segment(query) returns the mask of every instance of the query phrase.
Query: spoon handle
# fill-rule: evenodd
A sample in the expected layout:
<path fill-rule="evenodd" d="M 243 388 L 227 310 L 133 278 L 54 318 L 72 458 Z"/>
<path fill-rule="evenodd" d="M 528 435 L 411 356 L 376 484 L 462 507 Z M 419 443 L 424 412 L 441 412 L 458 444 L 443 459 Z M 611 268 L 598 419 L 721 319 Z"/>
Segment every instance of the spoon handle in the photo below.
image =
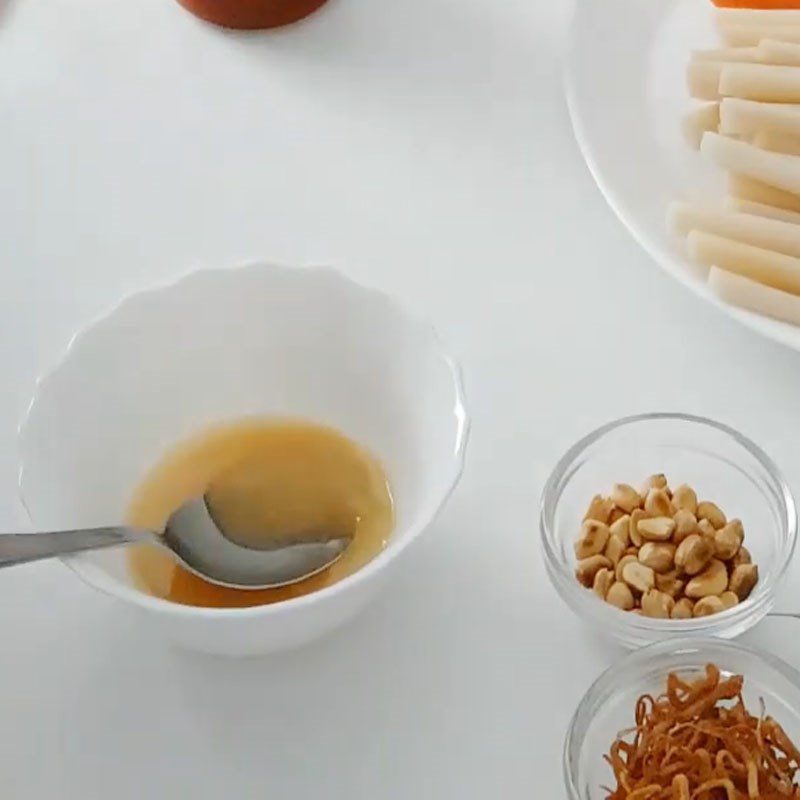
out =
<path fill-rule="evenodd" d="M 92 550 L 145 541 L 152 541 L 153 537 L 150 533 L 132 528 L 119 526 L 100 528 L 58 531 L 57 532 L 22 534 L 0 534 L 0 568 L 42 559 L 67 555 Z"/>

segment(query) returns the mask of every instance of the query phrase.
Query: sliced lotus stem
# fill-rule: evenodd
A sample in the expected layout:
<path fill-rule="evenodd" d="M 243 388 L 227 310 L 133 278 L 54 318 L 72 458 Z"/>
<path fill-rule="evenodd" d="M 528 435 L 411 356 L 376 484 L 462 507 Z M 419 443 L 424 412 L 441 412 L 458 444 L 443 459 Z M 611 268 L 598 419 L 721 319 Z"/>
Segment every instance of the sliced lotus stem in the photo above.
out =
<path fill-rule="evenodd" d="M 790 42 L 800 42 L 800 24 L 789 25 L 763 24 L 758 25 L 752 24 L 732 24 L 726 26 L 722 33 L 724 43 L 729 47 L 747 47 L 759 45 L 762 40 L 776 40 Z"/>
<path fill-rule="evenodd" d="M 682 120 L 682 132 L 687 143 L 696 150 L 699 150 L 703 135 L 706 131 L 717 131 L 720 123 L 720 104 L 716 102 L 699 104 L 693 109 L 685 114 Z"/>
<path fill-rule="evenodd" d="M 753 26 L 758 27 L 771 26 L 800 26 L 800 10 L 791 9 L 787 10 L 765 10 L 745 8 L 733 9 L 717 9 L 714 14 L 716 25 L 723 31 L 733 26 Z"/>
<path fill-rule="evenodd" d="M 687 238 L 688 251 L 691 259 L 697 264 L 708 267 L 715 266 L 783 291 L 800 295 L 800 259 L 755 247 L 732 240 L 699 231 L 692 231 Z"/>
<path fill-rule="evenodd" d="M 701 153 L 710 160 L 724 169 L 736 172 L 771 186 L 796 195 L 800 195 L 800 158 L 794 156 L 762 150 L 749 143 L 711 132 L 706 132 L 701 143 Z"/>
<path fill-rule="evenodd" d="M 785 210 L 796 213 L 800 213 L 800 197 L 789 192 L 786 192 L 743 175 L 733 173 L 729 175 L 728 184 L 729 193 L 735 197 L 745 200 Z"/>
<path fill-rule="evenodd" d="M 720 95 L 719 88 L 720 80 L 723 69 L 723 62 L 703 61 L 691 61 L 687 68 L 687 86 L 690 96 L 696 99 L 713 101 L 719 99 Z"/>
<path fill-rule="evenodd" d="M 733 212 L 744 213 L 757 216 L 789 222 L 800 225 L 800 213 L 795 212 L 772 206 L 735 197 L 727 196 L 724 201 L 724 205 L 725 209 Z"/>
<path fill-rule="evenodd" d="M 800 134 L 792 134 L 774 130 L 764 129 L 756 133 L 752 140 L 752 144 L 758 148 L 774 152 L 797 156 L 800 155 Z"/>
<path fill-rule="evenodd" d="M 759 63 L 763 62 L 763 55 L 760 47 L 749 47 L 747 48 L 725 48 L 702 50 L 696 50 L 691 53 L 691 60 L 696 61 Z"/>
<path fill-rule="evenodd" d="M 768 250 L 800 258 L 800 226 L 787 222 L 770 219 L 758 216 L 690 205 L 685 203 L 674 203 L 669 206 L 667 217 L 669 227 L 679 236 L 686 236 L 694 229 Z"/>
<path fill-rule="evenodd" d="M 787 103 L 800 103 L 800 67 L 749 63 L 727 63 L 722 66 L 718 87 L 721 96 L 736 97 L 764 102 Z"/>
<path fill-rule="evenodd" d="M 800 136 L 800 107 L 790 104 L 768 103 L 736 98 L 724 98 L 719 107 L 719 133 L 729 135 L 736 135 L 750 137 L 763 130 L 769 130 L 792 134 Z"/>
<path fill-rule="evenodd" d="M 762 39 L 758 46 L 757 50 L 760 56 L 760 61 L 764 63 L 771 64 L 791 66 L 800 66 L 800 44 L 791 42 L 779 41 L 771 39 Z"/>

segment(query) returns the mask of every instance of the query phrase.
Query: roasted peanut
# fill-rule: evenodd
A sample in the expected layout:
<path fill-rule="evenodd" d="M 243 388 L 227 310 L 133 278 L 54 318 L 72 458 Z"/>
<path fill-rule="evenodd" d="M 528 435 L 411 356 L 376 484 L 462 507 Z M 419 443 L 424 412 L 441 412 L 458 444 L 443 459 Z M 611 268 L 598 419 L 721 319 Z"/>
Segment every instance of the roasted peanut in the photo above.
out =
<path fill-rule="evenodd" d="M 690 619 L 693 615 L 694 604 L 689 598 L 682 598 L 676 602 L 671 614 L 671 618 L 676 619 Z"/>
<path fill-rule="evenodd" d="M 638 555 L 639 561 L 652 569 L 657 573 L 665 573 L 672 569 L 676 550 L 673 544 L 666 542 L 647 542 L 640 549 Z"/>
<path fill-rule="evenodd" d="M 654 588 L 655 582 L 655 575 L 654 570 L 635 560 L 624 565 L 622 569 L 622 579 L 630 587 L 640 593 L 643 593 L 650 589 Z"/>
<path fill-rule="evenodd" d="M 740 519 L 728 521 L 723 511 L 712 501 L 700 501 L 693 487 L 684 483 L 671 490 L 665 475 L 650 475 L 639 492 L 628 483 L 615 483 L 608 496 L 594 495 L 585 516 L 580 535 L 574 546 L 577 559 L 576 575 L 579 581 L 607 602 L 627 612 L 655 618 L 689 619 L 717 613 L 731 608 L 749 596 L 758 580 L 758 572 L 743 541 L 745 532 Z"/>
<path fill-rule="evenodd" d="M 637 527 L 639 534 L 642 539 L 647 541 L 664 542 L 670 539 L 675 529 L 675 521 L 669 517 L 657 517 L 653 518 L 643 519 L 639 521 Z"/>
<path fill-rule="evenodd" d="M 665 474 L 655 474 L 648 477 L 644 483 L 640 492 L 642 497 L 646 497 L 648 493 L 651 489 L 663 489 L 668 490 L 668 483 Z"/>
<path fill-rule="evenodd" d="M 693 611 L 694 617 L 702 617 L 725 611 L 725 607 L 719 596 L 711 595 L 702 598 L 695 603 Z"/>
<path fill-rule="evenodd" d="M 692 488 L 685 484 L 682 484 L 675 489 L 672 496 L 672 502 L 677 510 L 684 510 L 689 512 L 694 516 L 697 510 L 698 500 L 696 493 Z"/>
<path fill-rule="evenodd" d="M 676 525 L 672 540 L 674 544 L 678 545 L 686 538 L 690 535 L 697 532 L 698 528 L 697 521 L 693 513 L 685 509 L 679 509 L 673 517 Z"/>
<path fill-rule="evenodd" d="M 641 535 L 638 530 L 638 526 L 639 522 L 647 517 L 644 511 L 640 509 L 636 509 L 630 514 L 629 529 L 629 533 L 630 543 L 640 548 L 643 542 Z"/>
<path fill-rule="evenodd" d="M 741 546 L 731 562 L 734 568 L 735 567 L 741 564 L 748 564 L 752 563 L 752 558 L 749 550 L 745 546 Z"/>
<path fill-rule="evenodd" d="M 724 563 L 716 559 L 712 559 L 704 571 L 694 577 L 687 583 L 685 591 L 687 597 L 694 599 L 703 598 L 712 595 L 721 595 L 728 587 L 728 575 Z"/>
<path fill-rule="evenodd" d="M 621 509 L 616 507 L 611 511 L 608 522 L 609 526 L 621 518 L 627 516 L 625 512 Z"/>
<path fill-rule="evenodd" d="M 637 554 L 625 554 L 620 560 L 616 566 L 615 571 L 616 581 L 623 581 L 622 575 L 622 571 L 626 564 L 633 562 L 637 562 L 638 560 Z"/>
<path fill-rule="evenodd" d="M 597 571 L 594 577 L 593 584 L 593 590 L 600 598 L 604 600 L 611 586 L 614 582 L 614 574 L 612 569 L 604 567 Z"/>
<path fill-rule="evenodd" d="M 634 597 L 629 587 L 624 582 L 616 581 L 609 589 L 606 596 L 606 601 L 611 604 L 625 611 L 629 611 L 634 608 Z"/>
<path fill-rule="evenodd" d="M 675 604 L 673 598 L 666 594 L 654 589 L 644 593 L 641 605 L 643 615 L 648 617 L 668 619 Z"/>
<path fill-rule="evenodd" d="M 724 527 L 727 521 L 726 516 L 716 504 L 708 501 L 698 503 L 696 515 L 699 520 L 707 520 L 716 529 L 720 529 Z"/>
<path fill-rule="evenodd" d="M 710 541 L 698 534 L 692 534 L 682 541 L 677 548 L 674 559 L 676 567 L 691 576 L 702 572 L 714 555 L 714 549 Z"/>
<path fill-rule="evenodd" d="M 594 555 L 590 557 L 582 560 L 577 563 L 576 572 L 576 576 L 583 585 L 588 587 L 592 587 L 596 575 L 599 570 L 605 568 L 609 568 L 613 565 L 604 555 Z"/>
<path fill-rule="evenodd" d="M 630 519 L 629 515 L 624 515 L 612 523 L 609 527 L 610 535 L 617 538 L 622 542 L 625 548 L 629 545 L 630 539 L 629 527 L 630 525 Z"/>
<path fill-rule="evenodd" d="M 611 494 L 611 499 L 617 507 L 621 509 L 628 514 L 636 508 L 642 507 L 642 499 L 636 490 L 631 486 L 627 484 L 618 483 L 613 486 Z"/>
<path fill-rule="evenodd" d="M 583 523 L 581 536 L 575 544 L 575 553 L 578 560 L 582 560 L 591 556 L 601 553 L 604 549 L 608 541 L 610 534 L 609 528 L 603 523 L 592 520 L 588 520 Z"/>
<path fill-rule="evenodd" d="M 594 495 L 583 520 L 593 520 L 606 524 L 609 520 L 610 515 L 614 507 L 613 501 L 600 495 Z"/>
<path fill-rule="evenodd" d="M 708 520 L 704 519 L 698 522 L 698 533 L 704 537 L 709 539 L 713 544 L 716 534 L 716 530 Z"/>
<path fill-rule="evenodd" d="M 742 524 L 737 518 L 728 523 L 721 529 L 715 532 L 714 540 L 715 544 L 715 553 L 718 558 L 725 561 L 732 559 L 738 551 L 742 543 L 744 536 L 744 532 Z"/>
<path fill-rule="evenodd" d="M 734 569 L 730 579 L 730 590 L 736 594 L 740 601 L 744 600 L 749 596 L 758 580 L 758 569 L 757 565 L 751 564 L 741 564 Z"/>
<path fill-rule="evenodd" d="M 680 595 L 683 590 L 685 583 L 682 579 L 678 578 L 678 574 L 676 570 L 671 571 L 663 574 L 656 573 L 655 578 L 656 584 L 656 588 L 660 591 L 670 595 L 671 597 L 676 598 Z"/>
<path fill-rule="evenodd" d="M 616 535 L 611 535 L 609 538 L 604 551 L 604 555 L 608 558 L 615 567 L 625 552 L 625 546 Z"/>
<path fill-rule="evenodd" d="M 676 512 L 665 489 L 657 489 L 653 488 L 648 493 L 644 501 L 644 509 L 646 513 L 652 517 L 670 517 Z"/>

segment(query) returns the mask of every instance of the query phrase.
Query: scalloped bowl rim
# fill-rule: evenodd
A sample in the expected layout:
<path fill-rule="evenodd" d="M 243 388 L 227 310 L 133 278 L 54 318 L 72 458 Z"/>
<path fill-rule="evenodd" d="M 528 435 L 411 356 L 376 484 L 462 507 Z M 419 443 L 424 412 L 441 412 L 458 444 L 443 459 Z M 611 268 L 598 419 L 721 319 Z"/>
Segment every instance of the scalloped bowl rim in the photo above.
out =
<path fill-rule="evenodd" d="M 450 472 L 442 483 L 443 492 L 421 509 L 416 522 L 405 528 L 403 537 L 393 536 L 384 550 L 355 572 L 329 586 L 308 594 L 276 603 L 240 608 L 221 608 L 184 605 L 150 595 L 112 578 L 102 569 L 80 555 L 66 557 L 59 559 L 89 586 L 110 596 L 121 598 L 147 610 L 183 617 L 225 617 L 248 618 L 276 615 L 319 603 L 372 578 L 408 547 L 436 518 L 454 491 L 463 473 L 471 426 L 471 422 L 466 406 L 462 370 L 456 359 L 448 354 L 434 326 L 423 318 L 409 311 L 388 293 L 359 283 L 333 267 L 304 266 L 293 267 L 258 261 L 231 267 L 190 269 L 181 275 L 146 288 L 129 292 L 108 309 L 78 328 L 54 365 L 40 373 L 35 382 L 33 394 L 17 430 L 18 494 L 29 520 L 34 520 L 24 490 L 23 444 L 32 414 L 49 382 L 67 367 L 76 350 L 84 340 L 100 331 L 114 317 L 134 304 L 144 303 L 162 292 L 179 290 L 184 286 L 213 274 L 232 273 L 259 270 L 267 272 L 316 274 L 339 282 L 366 295 L 372 295 L 394 307 L 409 323 L 428 330 L 435 353 L 449 371 L 452 378 L 454 399 L 453 415 L 458 423 Z"/>

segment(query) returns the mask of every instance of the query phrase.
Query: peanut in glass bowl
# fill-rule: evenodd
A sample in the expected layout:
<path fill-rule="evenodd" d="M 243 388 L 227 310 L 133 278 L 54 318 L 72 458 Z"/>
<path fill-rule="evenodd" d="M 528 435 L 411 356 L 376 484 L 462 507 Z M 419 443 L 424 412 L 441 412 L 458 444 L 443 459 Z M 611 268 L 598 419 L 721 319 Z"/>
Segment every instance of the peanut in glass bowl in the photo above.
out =
<path fill-rule="evenodd" d="M 775 464 L 756 444 L 728 426 L 700 417 L 677 413 L 654 413 L 628 417 L 606 424 L 577 442 L 558 462 L 543 490 L 540 518 L 541 541 L 548 575 L 563 600 L 593 629 L 627 647 L 634 648 L 672 637 L 701 636 L 736 637 L 760 621 L 774 606 L 776 592 L 794 551 L 797 534 L 797 514 L 793 496 Z M 746 545 L 759 569 L 759 580 L 748 599 L 721 614 L 686 620 L 649 618 L 616 609 L 580 584 L 574 575 L 576 563 L 573 545 L 592 496 L 609 493 L 614 482 L 626 482 L 637 486 L 651 474 L 664 472 L 673 487 L 684 482 L 695 488 L 700 498 L 715 502 L 730 518 L 739 517 L 744 525 Z"/>
<path fill-rule="evenodd" d="M 655 696 L 663 691 L 668 673 L 675 672 L 686 678 L 696 678 L 708 663 L 715 663 L 724 673 L 744 675 L 743 697 L 751 713 L 758 714 L 759 702 L 763 698 L 767 714 L 772 715 L 796 744 L 800 739 L 800 673 L 776 657 L 718 639 L 691 638 L 661 642 L 628 655 L 601 675 L 589 689 L 579 704 L 567 733 L 564 749 L 564 775 L 568 800 L 604 800 L 609 794 L 601 787 L 613 785 L 613 772 L 603 758 L 620 731 L 630 728 L 633 723 L 636 699 L 647 692 Z"/>

